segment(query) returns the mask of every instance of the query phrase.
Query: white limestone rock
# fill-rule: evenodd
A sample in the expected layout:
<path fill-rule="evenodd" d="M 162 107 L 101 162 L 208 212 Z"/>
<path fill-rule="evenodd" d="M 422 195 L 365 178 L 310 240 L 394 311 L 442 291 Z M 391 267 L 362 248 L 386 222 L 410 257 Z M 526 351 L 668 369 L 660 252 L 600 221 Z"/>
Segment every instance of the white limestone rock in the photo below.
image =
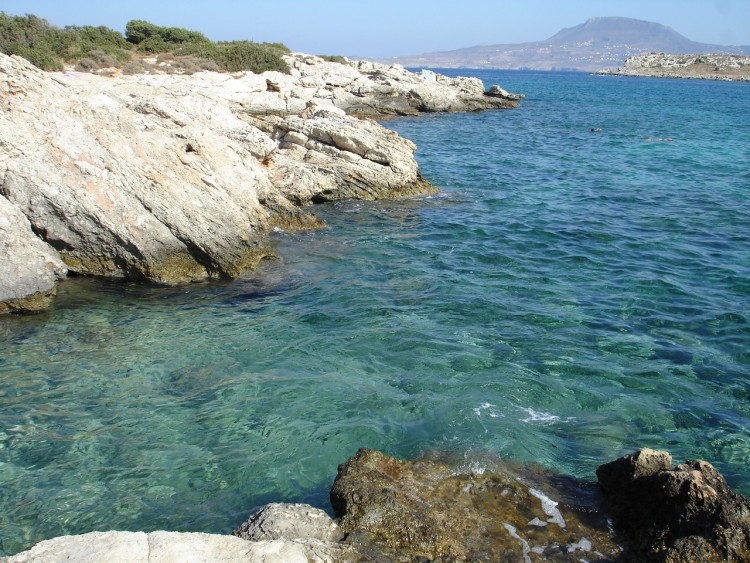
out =
<path fill-rule="evenodd" d="M 298 539 L 315 539 L 327 542 L 338 542 L 345 536 L 334 520 L 324 511 L 305 504 L 272 503 L 266 505 L 254 514 L 233 532 L 235 536 L 252 541 L 276 540 L 281 539 L 293 540 Z"/>
<path fill-rule="evenodd" d="M 236 563 L 242 561 L 264 563 L 297 563 L 343 561 L 354 561 L 358 560 L 352 549 L 347 546 L 313 539 L 250 542 L 233 536 L 200 533 L 154 532 L 93 532 L 76 536 L 63 536 L 41 542 L 28 550 L 5 559 L 6 563 L 99 563 L 103 562 L 120 563 Z"/>
<path fill-rule="evenodd" d="M 37 237 L 32 230 L 29 222 L 17 207 L 0 194 L 0 313 L 19 311 L 33 311 L 45 308 L 54 294 L 57 281 L 66 275 L 67 269 L 56 251 L 49 245 Z M 0 175 L 2 170 L 0 162 Z"/>
<path fill-rule="evenodd" d="M 148 280 L 168 284 L 237 276 L 270 253 L 267 240 L 274 227 L 289 229 L 317 227 L 321 222 L 295 206 L 349 198 L 405 197 L 437 191 L 420 177 L 412 143 L 374 122 L 349 115 L 411 114 L 420 111 L 462 111 L 504 106 L 505 101 L 485 95 L 480 80 L 411 74 L 399 66 L 365 62 L 342 64 L 299 53 L 288 56 L 291 74 L 245 72 L 226 74 L 100 76 L 83 73 L 44 73 L 20 57 L 0 56 L 0 195 L 29 222 L 5 241 L 5 253 L 33 234 L 42 240 L 31 244 L 44 249 L 41 268 L 32 260 L 23 272 L 15 265 L 21 257 L 3 263 L 14 283 L 28 286 L 0 294 L 0 302 L 49 290 L 67 269 L 77 273 Z M 5 303 L 0 313 L 15 306 Z"/>

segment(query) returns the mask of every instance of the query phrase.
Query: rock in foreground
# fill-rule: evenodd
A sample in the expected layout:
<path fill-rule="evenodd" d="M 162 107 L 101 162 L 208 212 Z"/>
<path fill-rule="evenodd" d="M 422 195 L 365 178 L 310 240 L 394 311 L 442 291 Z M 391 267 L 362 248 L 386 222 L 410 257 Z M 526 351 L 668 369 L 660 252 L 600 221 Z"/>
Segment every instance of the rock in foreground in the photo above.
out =
<path fill-rule="evenodd" d="M 345 549 L 339 546 L 313 540 L 280 540 L 252 542 L 226 535 L 196 533 L 156 532 L 113 532 L 93 532 L 77 536 L 65 536 L 41 542 L 29 550 L 2 560 L 8 563 L 218 563 L 256 562 L 271 563 L 306 563 L 312 561 L 344 561 Z"/>
<path fill-rule="evenodd" d="M 591 515 L 589 506 L 576 505 L 572 498 L 561 501 L 562 494 L 529 472 L 526 479 L 515 471 L 503 471 L 501 464 L 489 471 L 460 470 L 456 466 L 437 459 L 404 462 L 375 451 L 363 449 L 339 468 L 339 472 L 331 491 L 331 501 L 342 529 L 349 534 L 348 541 L 371 560 L 386 561 L 418 560 L 537 561 L 563 561 L 598 560 L 616 557 L 620 551 L 607 529 L 605 520 Z"/>
<path fill-rule="evenodd" d="M 676 562 L 697 561 L 704 563 L 728 561 L 750 561 L 750 501 L 732 491 L 721 474 L 710 463 L 692 460 L 673 468 L 671 456 L 665 452 L 644 449 L 600 467 L 596 472 L 605 498 L 605 509 L 613 515 L 616 527 L 630 547 L 629 555 L 632 559 Z"/>
<path fill-rule="evenodd" d="M 595 561 L 740 562 L 750 560 L 750 501 L 730 490 L 722 476 L 706 461 L 692 461 L 674 468 L 668 453 L 645 449 L 600 467 L 597 473 L 604 503 L 596 485 L 551 473 L 534 466 L 518 466 L 490 458 L 469 464 L 439 453 L 414 462 L 405 462 L 364 448 L 340 467 L 330 495 L 338 523 L 321 510 L 302 504 L 268 504 L 234 531 L 236 537 L 194 533 L 154 532 L 100 532 L 50 539 L 7 559 L 8 563 L 75 561 L 183 562 L 264 561 L 268 562 L 307 561 L 357 562 L 426 561 Z"/>

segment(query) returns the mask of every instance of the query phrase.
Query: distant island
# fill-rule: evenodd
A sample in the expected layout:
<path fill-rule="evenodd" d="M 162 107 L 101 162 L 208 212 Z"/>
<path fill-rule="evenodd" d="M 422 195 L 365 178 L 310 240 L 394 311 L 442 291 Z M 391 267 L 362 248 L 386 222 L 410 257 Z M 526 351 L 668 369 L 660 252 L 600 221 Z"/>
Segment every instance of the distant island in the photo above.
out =
<path fill-rule="evenodd" d="M 730 55 L 675 55 L 660 53 L 649 53 L 628 58 L 624 66 L 614 72 L 602 72 L 602 74 L 610 74 L 622 76 L 629 76 L 715 80 L 738 81 L 750 81 L 750 56 Z"/>
<path fill-rule="evenodd" d="M 594 17 L 580 25 L 564 29 L 546 40 L 517 44 L 500 44 L 470 47 L 451 51 L 435 52 L 379 60 L 381 62 L 398 63 L 408 67 L 453 68 L 488 68 L 496 69 L 593 72 L 616 69 L 623 66 L 629 57 L 644 53 L 700 53 L 750 55 L 750 46 L 724 46 L 694 42 L 669 27 L 656 23 L 621 17 Z"/>

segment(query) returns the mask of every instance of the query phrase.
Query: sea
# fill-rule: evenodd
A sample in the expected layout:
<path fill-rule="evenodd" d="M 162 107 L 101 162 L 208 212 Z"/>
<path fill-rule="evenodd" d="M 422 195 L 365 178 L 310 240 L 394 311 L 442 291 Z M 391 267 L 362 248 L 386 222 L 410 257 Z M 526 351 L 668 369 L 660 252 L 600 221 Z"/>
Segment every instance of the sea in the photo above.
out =
<path fill-rule="evenodd" d="M 443 190 L 439 195 L 405 200 L 324 204 L 313 209 L 328 225 L 321 231 L 277 234 L 274 259 L 239 280 L 169 288 L 81 278 L 64 282 L 49 312 L 0 319 L 0 554 L 15 553 L 49 537 L 99 530 L 158 530 L 228 532 L 260 505 L 270 502 L 307 502 L 331 512 L 328 493 L 339 465 L 363 446 L 408 460 L 430 451 L 451 451 L 469 466 L 490 455 L 593 481 L 598 465 L 641 447 L 669 450 L 677 462 L 699 458 L 714 463 L 737 492 L 750 493 L 750 83 L 628 78 L 582 74 L 468 70 L 446 72 L 473 76 L 526 96 L 519 109 L 397 118 L 383 123 L 419 146 L 416 155 L 425 178 Z"/>

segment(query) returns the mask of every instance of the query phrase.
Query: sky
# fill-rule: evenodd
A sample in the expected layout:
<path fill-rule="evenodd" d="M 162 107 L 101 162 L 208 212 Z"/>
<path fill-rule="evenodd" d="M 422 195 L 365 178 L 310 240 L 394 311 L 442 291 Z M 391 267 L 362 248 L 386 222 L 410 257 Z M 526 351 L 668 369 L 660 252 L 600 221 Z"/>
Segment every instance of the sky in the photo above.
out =
<path fill-rule="evenodd" d="M 103 25 L 122 32 L 130 19 L 143 19 L 158 25 L 184 27 L 202 32 L 214 41 L 243 39 L 284 43 L 293 50 L 309 53 L 381 58 L 489 44 L 526 42 L 546 39 L 562 29 L 584 23 L 589 17 L 622 16 L 664 24 L 694 41 L 726 45 L 750 45 L 750 0 L 373 0 L 183 0 L 24 0 L 0 0 L 0 11 L 14 15 L 34 14 L 60 27 L 67 25 Z"/>

